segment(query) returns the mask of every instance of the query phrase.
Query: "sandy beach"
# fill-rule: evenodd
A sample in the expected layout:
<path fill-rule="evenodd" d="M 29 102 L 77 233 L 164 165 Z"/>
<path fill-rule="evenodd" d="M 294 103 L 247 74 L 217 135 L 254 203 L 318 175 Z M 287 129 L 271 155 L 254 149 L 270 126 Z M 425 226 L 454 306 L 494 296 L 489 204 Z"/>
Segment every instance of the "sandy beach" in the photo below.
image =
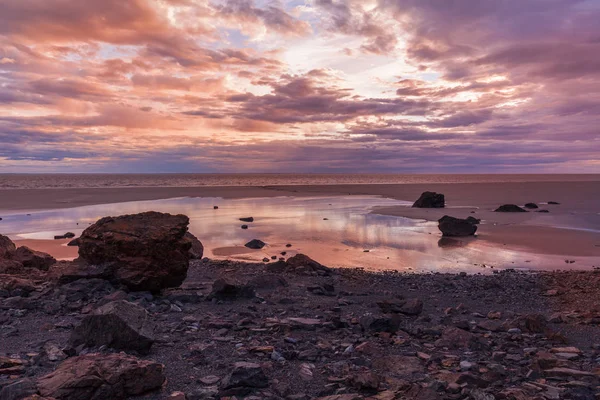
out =
<path fill-rule="evenodd" d="M 0 215 L 40 210 L 70 208 L 91 205 L 185 197 L 219 197 L 227 199 L 285 196 L 374 195 L 412 202 L 424 191 L 435 191 L 445 194 L 447 207 L 443 209 L 417 209 L 403 206 L 378 208 L 374 213 L 431 221 L 435 221 L 445 214 L 463 218 L 472 214 L 483 221 L 478 232 L 478 240 L 509 248 L 522 249 L 542 254 L 558 254 L 575 256 L 600 257 L 600 181 L 572 182 L 559 182 L 462 183 L 452 184 L 382 184 L 261 186 L 178 187 L 43 189 L 24 189 L 4 190 L 0 192 Z M 548 214 L 534 212 L 513 214 L 492 212 L 496 207 L 508 203 L 522 205 L 528 202 L 538 203 L 541 209 L 548 209 Z M 560 205 L 545 205 L 549 202 L 558 202 Z"/>

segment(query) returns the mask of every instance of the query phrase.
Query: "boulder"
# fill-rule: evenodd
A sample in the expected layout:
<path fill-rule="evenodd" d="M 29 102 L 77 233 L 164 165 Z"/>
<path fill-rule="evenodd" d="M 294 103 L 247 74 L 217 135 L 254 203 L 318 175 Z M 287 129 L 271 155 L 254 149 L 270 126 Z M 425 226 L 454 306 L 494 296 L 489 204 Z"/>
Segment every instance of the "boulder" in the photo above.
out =
<path fill-rule="evenodd" d="M 266 267 L 267 271 L 276 273 L 287 272 L 303 275 L 316 275 L 327 276 L 331 275 L 332 271 L 331 269 L 318 263 L 318 262 L 303 254 L 298 254 L 292 257 L 291 257 L 284 261 L 280 261 L 270 264 Z"/>
<path fill-rule="evenodd" d="M 467 221 L 475 225 L 477 225 L 481 223 L 481 219 L 476 218 L 471 216 L 470 216 L 466 218 L 466 222 Z"/>
<path fill-rule="evenodd" d="M 204 249 L 203 245 L 198 238 L 189 232 L 187 232 L 183 238 L 191 243 L 191 247 L 189 251 L 190 257 L 192 259 L 202 259 L 203 255 Z"/>
<path fill-rule="evenodd" d="M 65 234 L 61 235 L 55 235 L 54 238 L 55 240 L 66 239 L 71 239 L 75 237 L 76 236 L 74 233 L 70 232 L 66 232 Z"/>
<path fill-rule="evenodd" d="M 269 383 L 268 377 L 264 373 L 260 365 L 255 363 L 245 362 L 238 362 L 234 364 L 234 368 L 230 375 L 223 381 L 222 386 L 223 389 L 241 388 L 267 388 Z"/>
<path fill-rule="evenodd" d="M 6 258 L 10 258 L 15 251 L 16 251 L 16 247 L 14 243 L 6 236 L 0 234 L 0 259 Z"/>
<path fill-rule="evenodd" d="M 77 238 L 72 240 L 66 245 L 69 246 L 78 247 L 80 242 L 79 238 Z"/>
<path fill-rule="evenodd" d="M 230 282 L 224 279 L 217 279 L 213 284 L 212 291 L 210 295 L 211 298 L 232 300 L 239 298 L 251 298 L 255 297 L 255 294 L 253 288 L 247 285 L 243 285 Z"/>
<path fill-rule="evenodd" d="M 516 205 L 512 204 L 506 204 L 499 207 L 495 210 L 493 211 L 498 212 L 505 212 L 509 213 L 522 212 L 527 212 L 526 210 Z"/>
<path fill-rule="evenodd" d="M 117 350 L 136 351 L 142 354 L 147 354 L 154 341 L 154 334 L 155 326 L 145 309 L 137 305 L 123 300 L 108 303 L 96 309 L 93 314 L 85 317 L 82 321 L 73 331 L 70 338 L 70 344 L 74 347 L 81 345 L 89 347 L 97 347 L 105 345 Z"/>
<path fill-rule="evenodd" d="M 477 230 L 477 225 L 466 219 L 461 219 L 452 217 L 447 215 L 438 220 L 438 227 L 444 236 L 449 237 L 458 237 L 471 236 L 475 234 Z"/>
<path fill-rule="evenodd" d="M 261 249 L 267 244 L 262 241 L 258 239 L 254 239 L 249 242 L 245 244 L 245 247 L 252 249 Z"/>
<path fill-rule="evenodd" d="M 422 193 L 418 200 L 414 203 L 412 207 L 417 208 L 445 208 L 445 197 L 442 193 L 431 192 L 427 191 L 427 192 Z"/>
<path fill-rule="evenodd" d="M 475 336 L 471 333 L 462 329 L 454 327 L 447 327 L 443 332 L 440 338 L 434 342 L 436 347 L 446 347 L 452 349 L 456 349 L 469 348 L 475 341 Z"/>
<path fill-rule="evenodd" d="M 25 246 L 20 246 L 15 252 L 12 257 L 12 259 L 21 263 L 22 263 L 25 268 L 31 268 L 46 271 L 53 265 L 57 262 L 55 258 L 50 255 L 49 254 L 33 250 Z"/>
<path fill-rule="evenodd" d="M 42 377 L 38 381 L 38 390 L 42 396 L 62 400 L 94 400 L 107 399 L 118 400 L 142 394 L 152 390 L 159 389 L 165 381 L 164 365 L 151 361 L 141 360 L 135 357 L 122 354 L 111 354 L 107 355 L 95 354 L 86 355 L 70 358 L 60 364 L 54 372 Z"/>
<path fill-rule="evenodd" d="M 537 209 L 539 208 L 537 204 L 533 203 L 526 203 L 524 206 L 525 208 L 530 209 Z"/>
<path fill-rule="evenodd" d="M 110 280 L 126 285 L 131 290 L 158 292 L 163 288 L 179 286 L 187 276 L 192 241 L 186 236 L 189 220 L 187 216 L 153 212 L 146 212 L 138 214 L 102 218 L 84 231 L 79 239 L 79 257 L 91 265 L 105 265 L 110 271 Z"/>

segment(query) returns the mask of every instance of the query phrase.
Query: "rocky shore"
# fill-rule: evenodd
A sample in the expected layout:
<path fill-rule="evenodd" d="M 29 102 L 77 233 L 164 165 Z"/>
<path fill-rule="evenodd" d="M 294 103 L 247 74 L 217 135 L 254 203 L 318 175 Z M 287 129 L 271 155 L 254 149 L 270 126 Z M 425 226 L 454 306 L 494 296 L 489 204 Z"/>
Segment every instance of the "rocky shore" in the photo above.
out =
<path fill-rule="evenodd" d="M 256 264 L 203 259 L 201 242 L 187 234 L 187 217 L 145 213 L 137 216 L 101 220 L 86 230 L 79 240 L 80 258 L 72 262 L 55 262 L 42 253 L 16 249 L 6 237 L 0 239 L 0 399 L 124 399 L 128 398 L 188 400 L 221 398 L 354 400 L 359 399 L 600 399 L 600 271 L 531 273 L 507 270 L 488 275 L 371 273 L 356 269 L 330 269 L 302 254 L 281 260 Z"/>

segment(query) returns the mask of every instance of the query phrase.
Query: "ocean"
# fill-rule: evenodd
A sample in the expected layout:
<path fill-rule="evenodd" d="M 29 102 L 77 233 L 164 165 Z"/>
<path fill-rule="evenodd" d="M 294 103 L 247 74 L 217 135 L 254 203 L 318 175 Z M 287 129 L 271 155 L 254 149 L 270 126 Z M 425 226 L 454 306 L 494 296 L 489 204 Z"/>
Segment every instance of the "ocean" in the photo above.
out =
<path fill-rule="evenodd" d="M 0 189 L 87 188 L 150 187 L 192 187 L 215 186 L 262 186 L 307 185 L 364 184 L 411 184 L 464 183 L 537 182 L 585 182 L 600 181 L 600 174 L 198 174 L 194 173 L 186 174 L 176 174 L 0 174 Z"/>

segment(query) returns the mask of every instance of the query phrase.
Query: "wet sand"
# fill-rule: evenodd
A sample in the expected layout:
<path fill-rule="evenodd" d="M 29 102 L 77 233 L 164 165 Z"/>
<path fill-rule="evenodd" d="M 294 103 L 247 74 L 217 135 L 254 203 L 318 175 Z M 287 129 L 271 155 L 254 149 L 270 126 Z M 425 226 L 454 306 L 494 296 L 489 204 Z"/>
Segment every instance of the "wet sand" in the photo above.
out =
<path fill-rule="evenodd" d="M 600 257 L 600 182 L 584 182 L 478 183 L 454 184 L 407 184 L 292 186 L 250 187 L 121 188 L 79 189 L 21 189 L 0 191 L 0 217 L 4 214 L 27 211 L 77 207 L 86 205 L 115 203 L 129 201 L 150 200 L 189 196 L 194 197 L 248 198 L 257 197 L 335 195 L 376 195 L 412 202 L 425 190 L 441 192 L 446 195 L 447 208 L 440 210 L 413 209 L 405 206 L 380 208 L 373 211 L 379 214 L 402 216 L 410 218 L 434 221 L 446 214 L 458 217 L 472 215 L 483 220 L 478 232 L 478 239 L 489 243 L 517 249 L 525 249 L 541 254 L 561 254 L 573 256 Z M 508 203 L 522 205 L 528 202 L 540 203 L 540 209 L 548 209 L 551 213 L 545 214 L 535 212 L 512 214 L 492 212 L 497 206 Z M 556 201 L 561 205 L 543 205 L 550 201 Z"/>

